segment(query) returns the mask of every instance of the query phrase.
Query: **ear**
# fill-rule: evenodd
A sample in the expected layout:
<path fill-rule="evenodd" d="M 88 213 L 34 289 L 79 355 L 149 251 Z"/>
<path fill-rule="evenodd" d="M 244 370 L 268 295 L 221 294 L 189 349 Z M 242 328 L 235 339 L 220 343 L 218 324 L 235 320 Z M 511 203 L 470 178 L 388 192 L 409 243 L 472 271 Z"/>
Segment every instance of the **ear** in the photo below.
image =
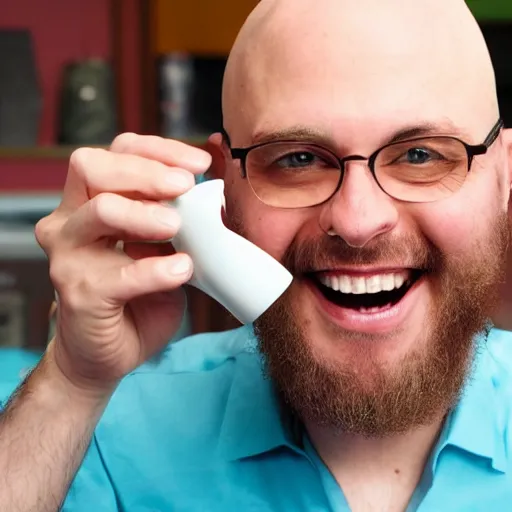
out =
<path fill-rule="evenodd" d="M 207 173 L 208 178 L 215 179 L 224 179 L 226 170 L 227 156 L 228 149 L 224 138 L 221 133 L 213 133 L 208 139 L 206 143 L 206 150 L 212 155 L 212 163 L 210 168 Z"/>

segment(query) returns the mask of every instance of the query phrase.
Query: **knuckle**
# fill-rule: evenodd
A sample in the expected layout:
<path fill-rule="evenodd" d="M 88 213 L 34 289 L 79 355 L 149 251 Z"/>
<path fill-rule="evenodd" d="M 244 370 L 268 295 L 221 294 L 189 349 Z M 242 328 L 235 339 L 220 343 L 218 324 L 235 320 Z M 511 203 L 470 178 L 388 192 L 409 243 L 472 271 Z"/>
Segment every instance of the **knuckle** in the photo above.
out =
<path fill-rule="evenodd" d="M 122 153 L 129 152 L 133 145 L 138 139 L 140 137 L 136 133 L 130 132 L 126 132 L 116 136 L 112 143 L 110 147 L 111 151 L 118 152 Z"/>
<path fill-rule="evenodd" d="M 75 273 L 71 263 L 71 259 L 69 258 L 57 257 L 56 259 L 55 257 L 50 260 L 49 267 L 49 276 L 52 283 L 56 290 L 61 294 L 64 289 L 68 286 L 72 277 Z"/>
<path fill-rule="evenodd" d="M 143 218 L 148 216 L 151 212 L 151 208 L 150 203 L 141 200 L 135 199 L 130 201 L 129 209 L 131 214 L 135 218 Z"/>
<path fill-rule="evenodd" d="M 76 313 L 85 313 L 91 310 L 91 295 L 87 285 L 82 280 L 82 282 L 68 286 L 61 292 L 59 290 L 59 302 L 65 304 L 67 308 Z"/>
<path fill-rule="evenodd" d="M 49 217 L 44 217 L 36 223 L 34 231 L 35 236 L 38 243 L 44 250 L 48 247 L 51 233 L 50 221 Z"/>
<path fill-rule="evenodd" d="M 98 186 L 94 182 L 99 180 L 97 179 L 103 175 L 97 168 L 99 163 L 98 156 L 102 154 L 106 154 L 105 150 L 96 148 L 79 148 L 73 152 L 70 158 L 70 169 L 81 178 L 81 180 L 90 186 Z"/>
<path fill-rule="evenodd" d="M 137 271 L 139 268 L 138 262 L 133 262 L 132 264 L 124 266 L 119 269 L 119 277 L 121 282 L 125 283 L 132 283 L 136 279 Z"/>
<path fill-rule="evenodd" d="M 56 211 L 42 218 L 36 223 L 34 230 L 34 234 L 37 242 L 44 251 L 48 254 L 52 248 L 60 232 L 61 226 L 62 225 L 60 217 L 57 217 Z"/>
<path fill-rule="evenodd" d="M 80 174 L 82 174 L 87 167 L 87 163 L 92 151 L 95 151 L 91 148 L 82 147 L 84 148 L 79 148 L 73 151 L 70 157 L 69 163 L 71 168 Z"/>
<path fill-rule="evenodd" d="M 85 311 L 90 307 L 92 299 L 98 296 L 98 280 L 90 273 L 86 273 L 82 271 L 80 266 L 73 263 L 70 258 L 60 257 L 58 261 L 50 264 L 50 278 L 59 296 L 59 302 L 64 304 L 70 309 L 76 312 Z"/>
<path fill-rule="evenodd" d="M 123 226 L 126 232 L 129 232 L 135 234 L 141 232 L 146 232 L 149 226 L 155 222 L 155 218 L 152 214 L 152 208 L 150 204 L 140 200 L 129 200 L 118 208 L 116 214 L 120 220 L 118 224 Z"/>
<path fill-rule="evenodd" d="M 105 223 L 108 223 L 115 211 L 119 209 L 119 201 L 117 201 L 118 198 L 115 194 L 107 192 L 99 194 L 92 199 L 89 204 L 93 217 Z"/>

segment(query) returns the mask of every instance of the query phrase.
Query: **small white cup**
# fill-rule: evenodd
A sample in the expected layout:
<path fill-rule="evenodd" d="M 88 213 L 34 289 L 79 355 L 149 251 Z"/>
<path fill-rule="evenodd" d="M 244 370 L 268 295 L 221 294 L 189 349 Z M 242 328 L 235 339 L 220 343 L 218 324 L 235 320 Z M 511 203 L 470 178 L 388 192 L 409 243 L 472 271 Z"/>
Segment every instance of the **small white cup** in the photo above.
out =
<path fill-rule="evenodd" d="M 221 214 L 224 203 L 224 180 L 211 180 L 197 185 L 171 203 L 179 212 L 181 219 L 181 229 L 171 241 L 176 251 L 186 253 L 190 256 L 194 264 L 194 274 L 189 284 L 203 291 L 221 304 L 243 324 L 252 323 L 268 309 L 286 290 L 291 284 L 293 277 L 280 263 L 263 250 L 227 228 L 223 223 Z"/>

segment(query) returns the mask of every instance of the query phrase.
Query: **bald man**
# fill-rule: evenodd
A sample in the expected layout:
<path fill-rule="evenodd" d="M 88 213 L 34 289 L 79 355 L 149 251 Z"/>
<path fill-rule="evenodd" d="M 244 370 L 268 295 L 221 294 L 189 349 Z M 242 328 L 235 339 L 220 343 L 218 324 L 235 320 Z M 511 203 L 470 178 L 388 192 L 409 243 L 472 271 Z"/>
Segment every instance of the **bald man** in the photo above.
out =
<path fill-rule="evenodd" d="M 56 334 L 40 363 L 11 398 L 0 420 L 0 511 L 66 511 L 70 512 L 201 511 L 462 511 L 503 512 L 512 502 L 512 335 L 491 326 L 504 274 L 509 236 L 507 210 L 512 180 L 511 135 L 500 120 L 493 69 L 482 35 L 463 0 L 263 0 L 240 33 L 229 60 L 223 91 L 224 130 L 209 139 L 209 153 L 174 141 L 125 133 L 114 141 L 110 150 L 82 149 L 72 154 L 61 206 L 37 225 L 37 238 L 50 258 L 51 276 L 59 295 Z M 157 362 L 146 363 L 178 329 L 184 307 L 183 288 L 194 271 L 187 254 L 174 254 L 169 245 L 142 242 L 170 240 L 179 229 L 178 213 L 161 202 L 186 192 L 206 170 L 226 183 L 226 223 L 284 264 L 295 277 L 291 287 L 253 324 L 231 332 L 196 336 L 168 347 Z"/>

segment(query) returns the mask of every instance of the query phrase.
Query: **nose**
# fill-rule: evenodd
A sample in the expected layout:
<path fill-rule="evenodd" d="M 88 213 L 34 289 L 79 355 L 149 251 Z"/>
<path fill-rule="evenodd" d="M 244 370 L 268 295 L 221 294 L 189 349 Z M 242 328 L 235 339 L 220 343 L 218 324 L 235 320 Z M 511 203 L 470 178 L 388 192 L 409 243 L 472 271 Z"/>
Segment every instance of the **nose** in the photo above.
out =
<path fill-rule="evenodd" d="M 366 162 L 350 161 L 345 164 L 344 174 L 342 185 L 334 197 L 324 205 L 320 219 L 320 225 L 325 232 L 333 232 L 338 236 L 344 239 L 346 243 L 353 247 L 363 247 L 378 236 L 391 231 L 397 224 L 399 216 L 398 210 L 394 200 L 383 191 L 375 180 Z"/>

